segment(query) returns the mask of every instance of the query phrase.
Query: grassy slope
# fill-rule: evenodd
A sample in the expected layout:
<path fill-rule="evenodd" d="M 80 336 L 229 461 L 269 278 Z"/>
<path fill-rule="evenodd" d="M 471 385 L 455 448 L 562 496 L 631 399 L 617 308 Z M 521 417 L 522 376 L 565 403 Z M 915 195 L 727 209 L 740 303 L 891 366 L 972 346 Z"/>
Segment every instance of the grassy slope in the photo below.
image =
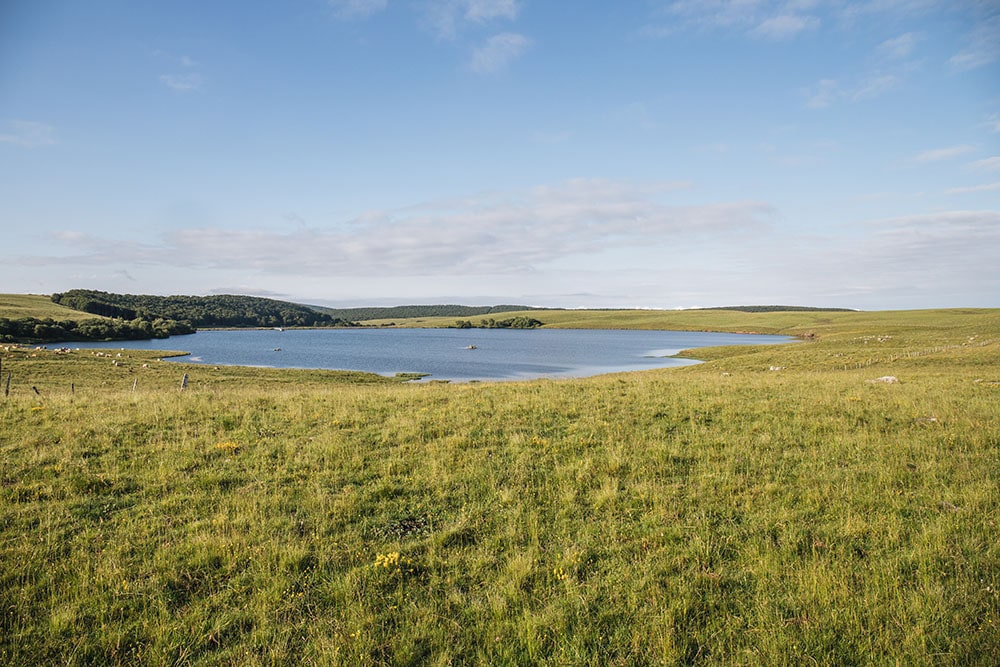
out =
<path fill-rule="evenodd" d="M 15 376 L 10 397 L 0 399 L 0 660 L 6 663 L 389 664 L 992 664 L 1000 642 L 1000 311 L 740 315 L 734 329 L 819 334 L 815 340 L 789 346 L 699 350 L 705 365 L 579 380 L 457 385 L 354 384 L 372 376 L 177 366 L 139 356 L 120 359 L 11 350 L 2 362 Z M 191 374 L 188 391 L 176 388 L 183 369 Z M 603 313 L 574 321 L 613 324 Z M 870 382 L 884 374 L 899 377 L 896 384 Z"/>
<path fill-rule="evenodd" d="M 68 320 L 78 321 L 84 319 L 91 319 L 99 316 L 81 312 L 53 303 L 49 297 L 45 295 L 0 294 L 0 317 L 15 319 L 30 317 L 41 319 L 51 318 L 59 321 Z"/>
<path fill-rule="evenodd" d="M 950 327 L 966 318 L 995 317 L 1000 313 L 997 309 L 944 309 L 946 310 L 857 312 L 795 311 L 767 313 L 746 313 L 737 311 L 717 310 L 542 310 L 503 313 L 503 319 L 521 316 L 538 318 L 550 328 L 696 330 L 804 335 L 809 333 L 842 332 L 852 327 L 861 329 L 876 323 L 882 327 L 934 326 L 935 317 L 940 316 L 942 325 Z M 455 317 L 440 317 L 393 321 L 397 327 L 447 327 L 455 325 Z M 365 324 L 386 324 L 389 320 L 373 320 Z M 473 317 L 468 319 L 477 324 L 482 317 Z"/>

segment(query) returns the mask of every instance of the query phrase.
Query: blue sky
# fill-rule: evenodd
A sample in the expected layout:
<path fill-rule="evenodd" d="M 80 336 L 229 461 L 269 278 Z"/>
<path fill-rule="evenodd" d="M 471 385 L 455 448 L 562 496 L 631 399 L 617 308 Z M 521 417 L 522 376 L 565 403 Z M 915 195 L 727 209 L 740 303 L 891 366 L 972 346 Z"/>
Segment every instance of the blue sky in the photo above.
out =
<path fill-rule="evenodd" d="M 507 303 L 571 307 L 685 307 L 745 304 L 790 304 L 878 309 L 1000 305 L 1000 3 L 994 0 L 641 0 L 619 2 L 515 0 L 300 0 L 256 2 L 8 0 L 0 6 L 0 292 L 46 293 L 78 288 L 153 294 L 244 293 L 322 304 Z"/>

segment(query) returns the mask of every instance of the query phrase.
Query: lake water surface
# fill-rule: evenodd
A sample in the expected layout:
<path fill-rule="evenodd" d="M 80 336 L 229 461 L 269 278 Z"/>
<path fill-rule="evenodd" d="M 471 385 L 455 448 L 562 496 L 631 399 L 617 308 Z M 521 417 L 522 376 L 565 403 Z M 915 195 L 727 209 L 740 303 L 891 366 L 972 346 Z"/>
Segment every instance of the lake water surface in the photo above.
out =
<path fill-rule="evenodd" d="M 190 355 L 172 360 L 199 364 L 369 371 L 384 375 L 400 373 L 426 373 L 427 379 L 461 381 L 526 379 L 544 377 L 583 377 L 607 373 L 696 364 L 692 359 L 667 358 L 685 349 L 708 346 L 783 343 L 795 340 L 786 336 L 668 331 L 539 329 L 527 330 L 487 329 L 299 329 L 293 330 L 216 330 L 158 340 L 93 343 L 65 343 L 70 348 L 114 348 L 187 351 Z"/>

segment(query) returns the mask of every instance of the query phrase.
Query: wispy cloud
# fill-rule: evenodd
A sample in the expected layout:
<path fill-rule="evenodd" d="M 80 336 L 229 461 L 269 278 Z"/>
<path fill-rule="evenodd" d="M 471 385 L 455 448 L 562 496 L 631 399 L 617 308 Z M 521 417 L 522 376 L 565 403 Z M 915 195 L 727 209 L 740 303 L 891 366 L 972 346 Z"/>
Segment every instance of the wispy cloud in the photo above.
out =
<path fill-rule="evenodd" d="M 973 186 L 957 187 L 946 190 L 946 194 L 950 195 L 961 194 L 966 194 L 983 192 L 996 191 L 1000 190 L 1000 182 L 993 182 L 995 183 L 984 184 Z"/>
<path fill-rule="evenodd" d="M 1000 262 L 1000 211 L 944 211 L 876 221 L 867 224 L 868 230 L 875 233 L 870 237 L 875 250 L 874 257 L 891 257 L 901 263 L 905 262 L 912 273 L 918 273 L 929 267 L 940 266 L 944 263 L 951 268 L 948 274 L 958 276 L 979 268 L 986 268 L 977 265 L 986 257 Z"/>
<path fill-rule="evenodd" d="M 498 20 L 516 21 L 520 11 L 520 4 L 515 0 L 431 0 L 424 4 L 424 22 L 439 37 L 451 39 L 455 37 L 461 25 L 470 23 L 481 25 Z"/>
<path fill-rule="evenodd" d="M 481 22 L 499 18 L 505 18 L 509 20 L 515 20 L 520 10 L 519 3 L 514 0 L 466 0 L 459 4 L 464 5 L 465 16 L 468 20 Z"/>
<path fill-rule="evenodd" d="M 938 149 L 926 150 L 913 157 L 912 162 L 916 164 L 926 164 L 951 159 L 972 152 L 976 150 L 974 146 L 966 145 L 959 145 Z"/>
<path fill-rule="evenodd" d="M 758 38 L 776 41 L 789 39 L 804 31 L 816 29 L 820 25 L 820 21 L 817 17 L 783 14 L 764 19 L 757 27 L 750 31 L 751 35 Z"/>
<path fill-rule="evenodd" d="M 836 79 L 823 79 L 812 85 L 803 88 L 799 91 L 805 102 L 805 107 L 813 109 L 820 109 L 829 107 L 841 101 L 846 101 L 855 103 L 880 97 L 898 87 L 900 83 L 899 77 L 889 74 L 873 74 L 873 75 L 851 87 L 843 87 Z"/>
<path fill-rule="evenodd" d="M 335 16 L 340 19 L 345 20 L 353 20 L 364 19 L 384 10 L 387 6 L 387 0 L 328 0 L 328 4 L 333 10 Z"/>
<path fill-rule="evenodd" d="M 968 165 L 973 169 L 981 171 L 1000 171 L 1000 156 L 995 156 L 993 157 L 987 158 L 975 161 Z"/>
<path fill-rule="evenodd" d="M 863 228 L 863 245 L 841 250 L 851 258 L 851 265 L 872 287 L 884 291 L 895 288 L 910 294 L 927 290 L 950 295 L 946 303 L 955 304 L 955 299 L 965 299 L 969 285 L 969 276 L 997 284 L 1000 280 L 995 268 L 1000 258 L 1000 211 L 943 211 L 869 222 Z M 984 293 L 989 293 L 990 287 L 986 284 Z"/>
<path fill-rule="evenodd" d="M 326 228 L 299 228 L 284 232 L 207 228 L 178 230 L 167 235 L 158 245 L 100 239 L 81 234 L 63 235 L 60 240 L 79 251 L 72 261 L 87 264 L 114 263 L 162 264 L 198 268 L 251 270 L 277 274 L 340 275 L 344 273 L 386 276 L 508 274 L 534 270 L 557 259 L 600 252 L 610 247 L 646 247 L 673 239 L 696 239 L 715 234 L 731 235 L 765 228 L 774 211 L 761 202 L 740 202 L 695 206 L 679 206 L 662 203 L 671 193 L 688 187 L 687 183 L 632 184 L 601 180 L 575 180 L 556 185 L 431 203 L 400 210 L 369 212 L 345 224 Z"/>
<path fill-rule="evenodd" d="M 886 300 L 921 307 L 967 303 L 972 299 L 983 300 L 982 294 L 1000 293 L 1000 276 L 994 268 L 1000 260 L 1000 212 L 957 210 L 867 221 L 851 227 L 847 235 L 804 237 L 783 240 L 782 246 L 795 248 L 795 252 L 772 257 L 773 268 L 766 274 L 772 282 L 784 280 L 794 283 L 798 293 L 814 300 L 823 295 L 830 295 L 846 305 L 884 307 Z M 969 283 L 974 278 L 980 291 L 975 297 Z M 846 266 L 852 267 L 848 273 L 842 269 Z"/>
<path fill-rule="evenodd" d="M 531 41 L 525 36 L 514 33 L 503 33 L 489 38 L 486 43 L 476 49 L 473 53 L 469 66 L 472 71 L 482 74 L 494 73 L 502 70 L 519 57 L 530 47 Z"/>
<path fill-rule="evenodd" d="M 839 7 L 838 12 L 841 19 L 850 22 L 860 19 L 870 20 L 872 15 L 889 13 L 895 17 L 907 17 L 921 15 L 934 8 L 943 4 L 949 0 L 853 0 L 843 3 L 836 3 Z"/>
<path fill-rule="evenodd" d="M 178 56 L 158 49 L 152 54 L 160 60 L 170 65 L 172 69 L 181 69 L 181 72 L 171 72 L 162 74 L 158 77 L 162 84 L 177 92 L 188 92 L 200 88 L 204 82 L 204 78 L 198 70 L 200 63 L 188 55 L 182 55 Z"/>
<path fill-rule="evenodd" d="M 27 148 L 33 148 L 55 144 L 54 130 L 52 126 L 40 122 L 20 120 L 11 120 L 6 123 L 7 132 L 0 132 L 0 143 L 10 144 Z"/>
<path fill-rule="evenodd" d="M 899 84 L 900 80 L 897 76 L 889 74 L 875 74 L 860 83 L 858 87 L 851 91 L 849 96 L 852 101 L 859 101 L 876 98 L 896 88 Z"/>
<path fill-rule="evenodd" d="M 949 64 L 957 71 L 969 70 L 988 65 L 1000 59 L 1000 10 L 997 9 L 998 5 L 992 4 L 994 15 L 978 22 L 966 40 L 967 44 L 966 48 L 952 56 L 949 60 Z M 988 2 L 983 6 L 989 6 Z"/>
<path fill-rule="evenodd" d="M 754 38 L 773 40 L 789 39 L 805 31 L 818 28 L 821 23 L 819 16 L 809 12 L 819 4 L 809 0 L 678 0 L 664 4 L 656 9 L 647 24 L 640 32 L 650 37 L 664 37 L 683 31 L 697 30 L 702 31 L 729 30 L 742 32 Z"/>
<path fill-rule="evenodd" d="M 203 77 L 197 73 L 189 73 L 185 74 L 164 74 L 160 76 L 160 82 L 175 91 L 180 92 L 188 92 L 200 88 L 203 82 Z"/>
<path fill-rule="evenodd" d="M 912 32 L 908 32 L 897 37 L 883 41 L 876 49 L 878 55 L 885 59 L 894 60 L 899 60 L 907 58 L 913 53 L 919 36 Z"/>
<path fill-rule="evenodd" d="M 844 93 L 841 89 L 839 83 L 834 79 L 823 79 L 811 86 L 799 90 L 805 101 L 806 108 L 818 109 L 827 108 L 843 97 Z"/>

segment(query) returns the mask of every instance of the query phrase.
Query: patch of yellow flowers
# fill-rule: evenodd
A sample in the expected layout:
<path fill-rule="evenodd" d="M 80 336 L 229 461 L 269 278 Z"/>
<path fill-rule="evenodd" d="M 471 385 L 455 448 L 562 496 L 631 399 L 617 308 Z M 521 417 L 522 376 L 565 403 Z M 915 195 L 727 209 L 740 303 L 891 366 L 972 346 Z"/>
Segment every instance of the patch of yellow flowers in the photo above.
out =
<path fill-rule="evenodd" d="M 377 569 L 381 568 L 396 573 L 409 573 L 411 574 L 415 572 L 414 563 L 411 559 L 397 551 L 384 554 L 377 554 L 374 566 Z"/>

